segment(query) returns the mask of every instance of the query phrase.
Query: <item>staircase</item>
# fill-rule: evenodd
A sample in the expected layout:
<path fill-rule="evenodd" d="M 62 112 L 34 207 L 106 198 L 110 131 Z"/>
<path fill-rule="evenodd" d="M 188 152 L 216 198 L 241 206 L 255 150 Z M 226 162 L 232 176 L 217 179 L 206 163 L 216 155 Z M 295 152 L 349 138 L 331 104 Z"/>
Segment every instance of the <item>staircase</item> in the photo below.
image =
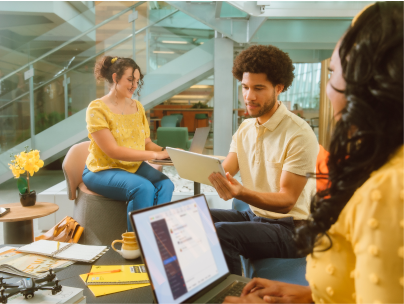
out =
<path fill-rule="evenodd" d="M 213 74 L 213 40 L 212 40 L 188 52 L 158 69 L 147 74 L 144 79 L 144 86 L 142 90 L 141 102 L 147 110 Z M 87 139 L 88 134 L 85 119 L 86 108 L 85 108 L 45 130 L 35 135 L 35 148 L 41 151 L 41 157 L 47 164 L 66 154 L 67 150 L 74 144 Z M 12 148 L 0 154 L 0 183 L 1 183 L 13 177 L 7 165 L 10 161 L 10 154 L 22 152 L 25 146 L 31 146 L 31 137 Z"/>

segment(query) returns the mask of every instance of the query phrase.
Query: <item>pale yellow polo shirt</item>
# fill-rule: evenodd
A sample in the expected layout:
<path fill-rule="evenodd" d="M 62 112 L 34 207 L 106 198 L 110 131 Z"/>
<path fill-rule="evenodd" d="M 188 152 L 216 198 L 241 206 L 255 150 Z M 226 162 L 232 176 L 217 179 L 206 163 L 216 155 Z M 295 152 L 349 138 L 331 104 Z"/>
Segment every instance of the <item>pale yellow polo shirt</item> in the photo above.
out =
<path fill-rule="evenodd" d="M 243 185 L 250 190 L 266 193 L 270 192 L 275 193 L 280 191 L 280 178 L 283 170 L 299 175 L 306 176 L 307 172 L 315 173 L 316 160 L 319 149 L 319 145 L 316 136 L 307 122 L 291 112 L 280 102 L 278 109 L 266 123 L 259 125 L 256 118 L 246 119 L 233 136 L 230 151 L 237 154 L 240 173 Z M 296 220 L 307 219 L 309 212 L 311 199 L 316 192 L 316 179 L 308 179 L 307 183 L 293 208 L 289 213 L 285 214 L 268 211 L 250 205 L 251 210 L 258 216 L 272 219 L 292 217 Z"/>

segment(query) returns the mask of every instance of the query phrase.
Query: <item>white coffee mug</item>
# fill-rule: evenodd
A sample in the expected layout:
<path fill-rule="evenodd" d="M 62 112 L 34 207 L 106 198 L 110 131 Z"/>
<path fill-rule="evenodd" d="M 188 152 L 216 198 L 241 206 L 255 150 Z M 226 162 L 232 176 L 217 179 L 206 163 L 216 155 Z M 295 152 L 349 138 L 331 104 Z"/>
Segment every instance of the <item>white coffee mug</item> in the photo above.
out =
<path fill-rule="evenodd" d="M 122 249 L 120 250 L 114 250 L 117 252 L 123 257 L 126 259 L 135 259 L 139 257 L 140 255 L 140 249 L 134 250 L 126 250 Z"/>
<path fill-rule="evenodd" d="M 123 257 L 126 259 L 135 259 L 139 257 L 140 255 L 140 250 L 138 246 L 134 232 L 127 232 L 123 234 L 122 235 L 123 240 L 116 240 L 112 242 L 111 247 Z M 117 243 L 122 243 L 122 246 L 121 250 L 117 250 L 113 245 Z"/>

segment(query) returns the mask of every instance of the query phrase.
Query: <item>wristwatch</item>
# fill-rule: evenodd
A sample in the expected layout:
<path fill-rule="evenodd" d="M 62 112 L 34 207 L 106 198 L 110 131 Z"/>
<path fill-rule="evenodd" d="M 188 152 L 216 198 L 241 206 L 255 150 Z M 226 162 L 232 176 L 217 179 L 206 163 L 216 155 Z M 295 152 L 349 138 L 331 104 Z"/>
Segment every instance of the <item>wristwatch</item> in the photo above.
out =
<path fill-rule="evenodd" d="M 166 148 L 167 147 L 163 147 L 161 151 L 164 151 Z"/>

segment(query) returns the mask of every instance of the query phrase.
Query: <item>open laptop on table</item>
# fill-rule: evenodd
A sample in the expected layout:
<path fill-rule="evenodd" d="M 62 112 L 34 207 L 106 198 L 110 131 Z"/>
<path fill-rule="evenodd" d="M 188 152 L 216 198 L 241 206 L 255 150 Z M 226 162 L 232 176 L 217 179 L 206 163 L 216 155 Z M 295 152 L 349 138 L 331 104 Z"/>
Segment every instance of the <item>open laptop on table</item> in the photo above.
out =
<path fill-rule="evenodd" d="M 195 131 L 194 135 L 189 151 L 195 153 L 202 154 L 203 152 L 204 147 L 209 134 L 210 128 L 211 127 L 205 127 L 201 128 L 197 128 Z M 153 159 L 154 164 L 155 163 L 172 163 L 172 162 L 171 158 L 167 158 L 162 160 Z"/>
<path fill-rule="evenodd" d="M 201 194 L 196 196 L 169 203 L 131 212 L 130 219 L 137 237 L 142 256 L 148 272 L 154 297 L 156 303 L 222 303 L 226 295 L 232 295 L 239 296 L 244 286 L 251 279 L 230 274 L 224 256 L 209 210 L 205 196 Z"/>

